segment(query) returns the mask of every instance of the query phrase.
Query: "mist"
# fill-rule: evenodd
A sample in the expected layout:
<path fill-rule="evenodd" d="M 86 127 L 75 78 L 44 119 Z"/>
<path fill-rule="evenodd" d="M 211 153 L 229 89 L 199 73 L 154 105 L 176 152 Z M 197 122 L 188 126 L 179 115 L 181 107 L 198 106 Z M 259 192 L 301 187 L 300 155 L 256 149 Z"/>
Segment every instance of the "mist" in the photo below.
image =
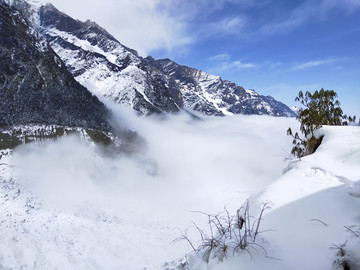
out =
<path fill-rule="evenodd" d="M 260 116 L 204 117 L 199 121 L 186 114 L 146 117 L 139 117 L 129 110 L 114 106 L 113 110 L 120 124 L 136 131 L 146 139 L 145 159 L 155 160 L 158 168 L 156 175 L 148 174 L 144 164 L 131 157 L 123 155 L 107 157 L 102 155 L 94 145 L 76 136 L 69 136 L 50 143 L 34 143 L 21 146 L 14 151 L 14 158 L 15 177 L 24 188 L 38 200 L 42 208 L 71 216 L 81 220 L 85 219 L 96 224 L 91 236 L 97 239 L 111 233 L 108 244 L 113 247 L 111 252 L 118 254 L 126 265 L 125 269 L 137 269 L 149 265 L 158 265 L 167 260 L 179 258 L 191 249 L 186 243 L 170 244 L 179 234 L 179 229 L 187 228 L 193 221 L 200 222 L 202 218 L 191 211 L 200 211 L 213 214 L 219 212 L 226 206 L 230 211 L 234 211 L 243 204 L 246 199 L 280 177 L 286 165 L 284 159 L 291 149 L 291 138 L 285 134 L 288 127 L 295 129 L 298 125 L 295 119 Z M 106 257 L 108 251 L 101 251 L 104 255 L 96 259 L 96 265 L 112 269 Z M 91 248 L 98 249 L 98 243 L 92 239 L 92 244 L 86 242 Z M 89 231 L 85 230 L 78 235 L 86 239 Z M 140 249 L 135 251 L 139 259 L 134 260 L 135 247 Z M 107 220 L 106 224 L 101 220 Z"/>

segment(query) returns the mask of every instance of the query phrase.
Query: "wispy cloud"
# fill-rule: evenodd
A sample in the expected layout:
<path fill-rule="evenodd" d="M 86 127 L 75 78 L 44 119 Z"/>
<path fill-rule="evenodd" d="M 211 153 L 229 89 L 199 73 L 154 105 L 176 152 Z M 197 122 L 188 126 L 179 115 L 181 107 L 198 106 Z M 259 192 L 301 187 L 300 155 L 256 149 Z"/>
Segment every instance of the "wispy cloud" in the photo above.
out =
<path fill-rule="evenodd" d="M 237 33 L 246 23 L 245 17 L 240 14 L 225 17 L 220 15 L 216 20 L 209 18 L 214 14 L 223 11 L 227 4 L 235 4 L 243 8 L 251 6 L 254 0 L 204 0 L 188 1 L 176 0 L 172 1 L 164 0 L 105 0 L 101 1 L 91 0 L 48 0 L 61 10 L 77 19 L 83 20 L 90 19 L 95 21 L 105 28 L 121 42 L 125 45 L 135 49 L 143 56 L 145 56 L 156 50 L 162 50 L 173 51 L 187 46 L 203 38 L 221 34 L 223 35 Z"/>
<path fill-rule="evenodd" d="M 195 42 L 203 40 L 208 38 L 221 37 L 232 35 L 237 36 L 247 26 L 248 20 L 247 14 L 244 11 L 254 5 L 255 0 L 197 0 L 193 1 L 187 0 L 176 0 L 172 1 L 164 0 L 158 0 L 158 7 L 161 12 L 170 14 L 170 17 L 175 19 L 183 25 L 187 35 Z M 228 6 L 230 4 L 236 7 L 237 13 L 229 12 Z"/>
<path fill-rule="evenodd" d="M 302 63 L 296 64 L 293 68 L 293 70 L 303 70 L 309 68 L 325 65 L 337 62 L 340 60 L 338 59 L 326 59 L 324 60 L 310 61 Z"/>
<path fill-rule="evenodd" d="M 225 54 L 219 54 L 208 58 L 208 60 L 215 61 L 229 61 L 230 59 L 230 58 L 229 54 L 223 53 Z"/>
<path fill-rule="evenodd" d="M 297 28 L 306 23 L 316 21 L 327 20 L 330 16 L 333 11 L 342 11 L 350 14 L 360 8 L 360 0 L 320 0 L 322 1 L 307 0 L 300 5 L 296 8 L 292 10 L 289 14 L 284 15 L 282 18 L 264 25 L 260 28 L 260 32 L 267 34 L 272 34 L 282 32 L 288 32 L 293 30 Z"/>
<path fill-rule="evenodd" d="M 212 62 L 212 65 L 211 72 L 215 72 L 213 73 L 225 71 L 233 69 L 252 69 L 258 67 L 256 64 L 249 62 L 245 62 L 241 60 L 232 60 L 230 55 L 226 53 L 222 54 L 219 54 L 208 58 L 208 60 Z"/>
<path fill-rule="evenodd" d="M 237 68 L 241 69 L 246 68 L 253 68 L 258 67 L 255 64 L 251 63 L 245 63 L 239 60 L 235 61 L 234 61 L 230 63 L 227 67 L 230 68 L 234 67 Z"/>
<path fill-rule="evenodd" d="M 238 16 L 236 17 L 227 17 L 219 21 L 212 23 L 210 29 L 212 29 L 213 30 L 209 32 L 213 35 L 218 34 L 225 35 L 237 33 L 241 31 L 246 24 L 246 18 L 243 16 Z"/>

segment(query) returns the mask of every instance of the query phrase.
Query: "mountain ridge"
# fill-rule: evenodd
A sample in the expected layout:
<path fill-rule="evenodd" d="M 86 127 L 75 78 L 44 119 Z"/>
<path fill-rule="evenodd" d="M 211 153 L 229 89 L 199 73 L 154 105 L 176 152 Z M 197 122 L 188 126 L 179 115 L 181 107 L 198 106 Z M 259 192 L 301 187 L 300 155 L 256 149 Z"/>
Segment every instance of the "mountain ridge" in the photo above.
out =
<path fill-rule="evenodd" d="M 295 116 L 291 110 L 284 104 L 274 100 L 270 104 L 268 99 L 260 95 L 254 96 L 249 94 L 240 86 L 204 71 L 178 64 L 169 59 L 162 59 L 156 60 L 150 56 L 145 58 L 140 57 L 136 51 L 125 46 L 117 40 L 103 28 L 94 22 L 89 21 L 83 22 L 73 19 L 50 4 L 40 6 L 38 11 L 40 18 L 38 27 L 40 32 L 44 34 L 55 51 L 60 56 L 75 79 L 95 94 L 103 96 L 123 105 L 131 107 L 145 115 L 161 112 L 177 112 L 183 109 L 197 111 L 205 115 L 213 115 L 220 116 L 236 114 L 263 114 L 277 116 Z M 164 64 L 173 68 L 175 72 L 171 74 Z"/>
<path fill-rule="evenodd" d="M 33 29 L 43 36 L 77 82 L 86 88 L 93 94 L 99 97 L 104 97 L 122 105 L 130 107 L 144 115 L 163 112 L 174 113 L 182 110 L 199 112 L 204 115 L 221 116 L 239 114 L 252 114 L 277 116 L 294 117 L 294 112 L 287 106 L 271 97 L 267 97 L 259 94 L 253 90 L 246 90 L 242 87 L 232 82 L 198 69 L 178 64 L 170 59 L 155 59 L 150 56 L 143 58 L 134 50 L 125 46 L 102 27 L 95 22 L 88 20 L 84 22 L 72 18 L 49 3 L 45 4 L 41 1 L 10 0 L 4 1 L 10 3 L 21 11 L 31 24 Z"/>
<path fill-rule="evenodd" d="M 247 90 L 231 81 L 223 80 L 220 76 L 216 76 L 204 71 L 198 69 L 180 65 L 168 58 L 155 60 L 153 57 L 147 57 L 146 60 L 167 75 L 172 76 L 181 86 L 181 91 L 185 100 L 183 101 L 187 106 L 196 111 L 198 110 L 210 115 L 215 115 L 250 114 L 266 114 L 276 116 L 282 116 L 293 117 L 294 115 L 291 109 L 284 104 L 274 99 L 273 97 L 260 95 L 254 90 L 249 89 Z M 196 96 L 200 96 L 202 91 L 203 95 L 198 101 Z"/>

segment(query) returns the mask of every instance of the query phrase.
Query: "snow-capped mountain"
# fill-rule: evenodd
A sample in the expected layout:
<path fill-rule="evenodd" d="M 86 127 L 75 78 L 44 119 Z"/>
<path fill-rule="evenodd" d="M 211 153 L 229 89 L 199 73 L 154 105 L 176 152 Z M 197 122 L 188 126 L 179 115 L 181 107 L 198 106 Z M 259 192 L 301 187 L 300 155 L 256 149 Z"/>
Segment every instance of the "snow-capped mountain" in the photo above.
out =
<path fill-rule="evenodd" d="M 181 104 L 180 92 L 175 88 L 169 86 L 168 78 L 152 67 L 148 65 L 139 57 L 135 51 L 124 46 L 102 28 L 92 21 L 81 22 L 73 19 L 65 14 L 60 12 L 50 4 L 39 7 L 40 30 L 46 37 L 49 41 L 52 47 L 66 64 L 69 70 L 77 80 L 95 94 L 107 97 L 121 104 L 130 106 L 146 115 L 155 112 L 165 111 L 168 112 L 174 112 L 178 111 Z"/>
<path fill-rule="evenodd" d="M 75 80 L 62 61 L 49 45 L 46 39 L 30 26 L 29 20 L 31 8 L 27 3 L 19 1 L 11 1 L 12 6 L 8 5 L 6 1 L 0 1 L 0 50 L 1 54 L 0 69 L 0 125 L 39 124 L 49 124 L 73 126 L 103 130 L 110 130 L 109 117 L 110 113 L 103 103 Z"/>
<path fill-rule="evenodd" d="M 97 95 L 106 97 L 123 105 L 129 106 L 145 115 L 157 112 L 176 112 L 183 108 L 198 111 L 206 115 L 257 114 L 264 114 L 276 116 L 294 116 L 293 112 L 285 105 L 270 97 L 264 97 L 251 90 L 246 90 L 240 86 L 200 70 L 179 65 L 169 59 L 155 60 L 151 57 L 143 58 L 139 56 L 137 52 L 123 45 L 105 30 L 94 22 L 90 21 L 83 22 L 74 19 L 58 10 L 51 4 L 37 5 L 33 21 L 37 28 L 47 39 L 54 50 L 64 62 L 77 81 Z"/>
<path fill-rule="evenodd" d="M 172 82 L 179 86 L 183 99 L 185 108 L 189 108 L 210 115 L 254 114 L 263 114 L 275 116 L 286 116 L 290 117 L 294 116 L 293 112 L 284 104 L 276 100 L 270 96 L 264 96 L 260 95 L 254 90 L 246 90 L 232 82 L 226 80 L 222 80 L 221 77 L 210 74 L 200 70 L 180 65 L 168 59 L 155 60 L 151 57 L 147 57 L 145 60 L 171 78 Z"/>
<path fill-rule="evenodd" d="M 300 108 L 299 108 L 295 106 L 291 106 L 290 109 L 297 115 L 299 115 L 300 111 Z"/>

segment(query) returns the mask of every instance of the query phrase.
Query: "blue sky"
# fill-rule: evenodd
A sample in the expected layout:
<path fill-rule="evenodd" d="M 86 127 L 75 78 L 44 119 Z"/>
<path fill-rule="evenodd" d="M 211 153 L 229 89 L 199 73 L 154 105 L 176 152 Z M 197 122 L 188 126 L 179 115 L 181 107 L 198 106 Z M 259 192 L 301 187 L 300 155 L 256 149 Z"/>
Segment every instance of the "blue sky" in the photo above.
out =
<path fill-rule="evenodd" d="M 78 0 L 76 4 L 67 0 L 51 0 L 57 7 L 75 17 L 83 20 L 90 18 L 104 27 L 122 43 L 139 51 L 142 56 L 150 55 L 156 58 L 169 58 L 181 64 L 197 68 L 220 76 L 224 79 L 233 81 L 247 89 L 254 89 L 261 94 L 270 95 L 291 106 L 297 104 L 293 101 L 299 90 L 312 91 L 322 88 L 336 90 L 345 113 L 360 117 L 360 0 L 230 0 L 104 0 L 99 3 L 95 0 Z"/>

